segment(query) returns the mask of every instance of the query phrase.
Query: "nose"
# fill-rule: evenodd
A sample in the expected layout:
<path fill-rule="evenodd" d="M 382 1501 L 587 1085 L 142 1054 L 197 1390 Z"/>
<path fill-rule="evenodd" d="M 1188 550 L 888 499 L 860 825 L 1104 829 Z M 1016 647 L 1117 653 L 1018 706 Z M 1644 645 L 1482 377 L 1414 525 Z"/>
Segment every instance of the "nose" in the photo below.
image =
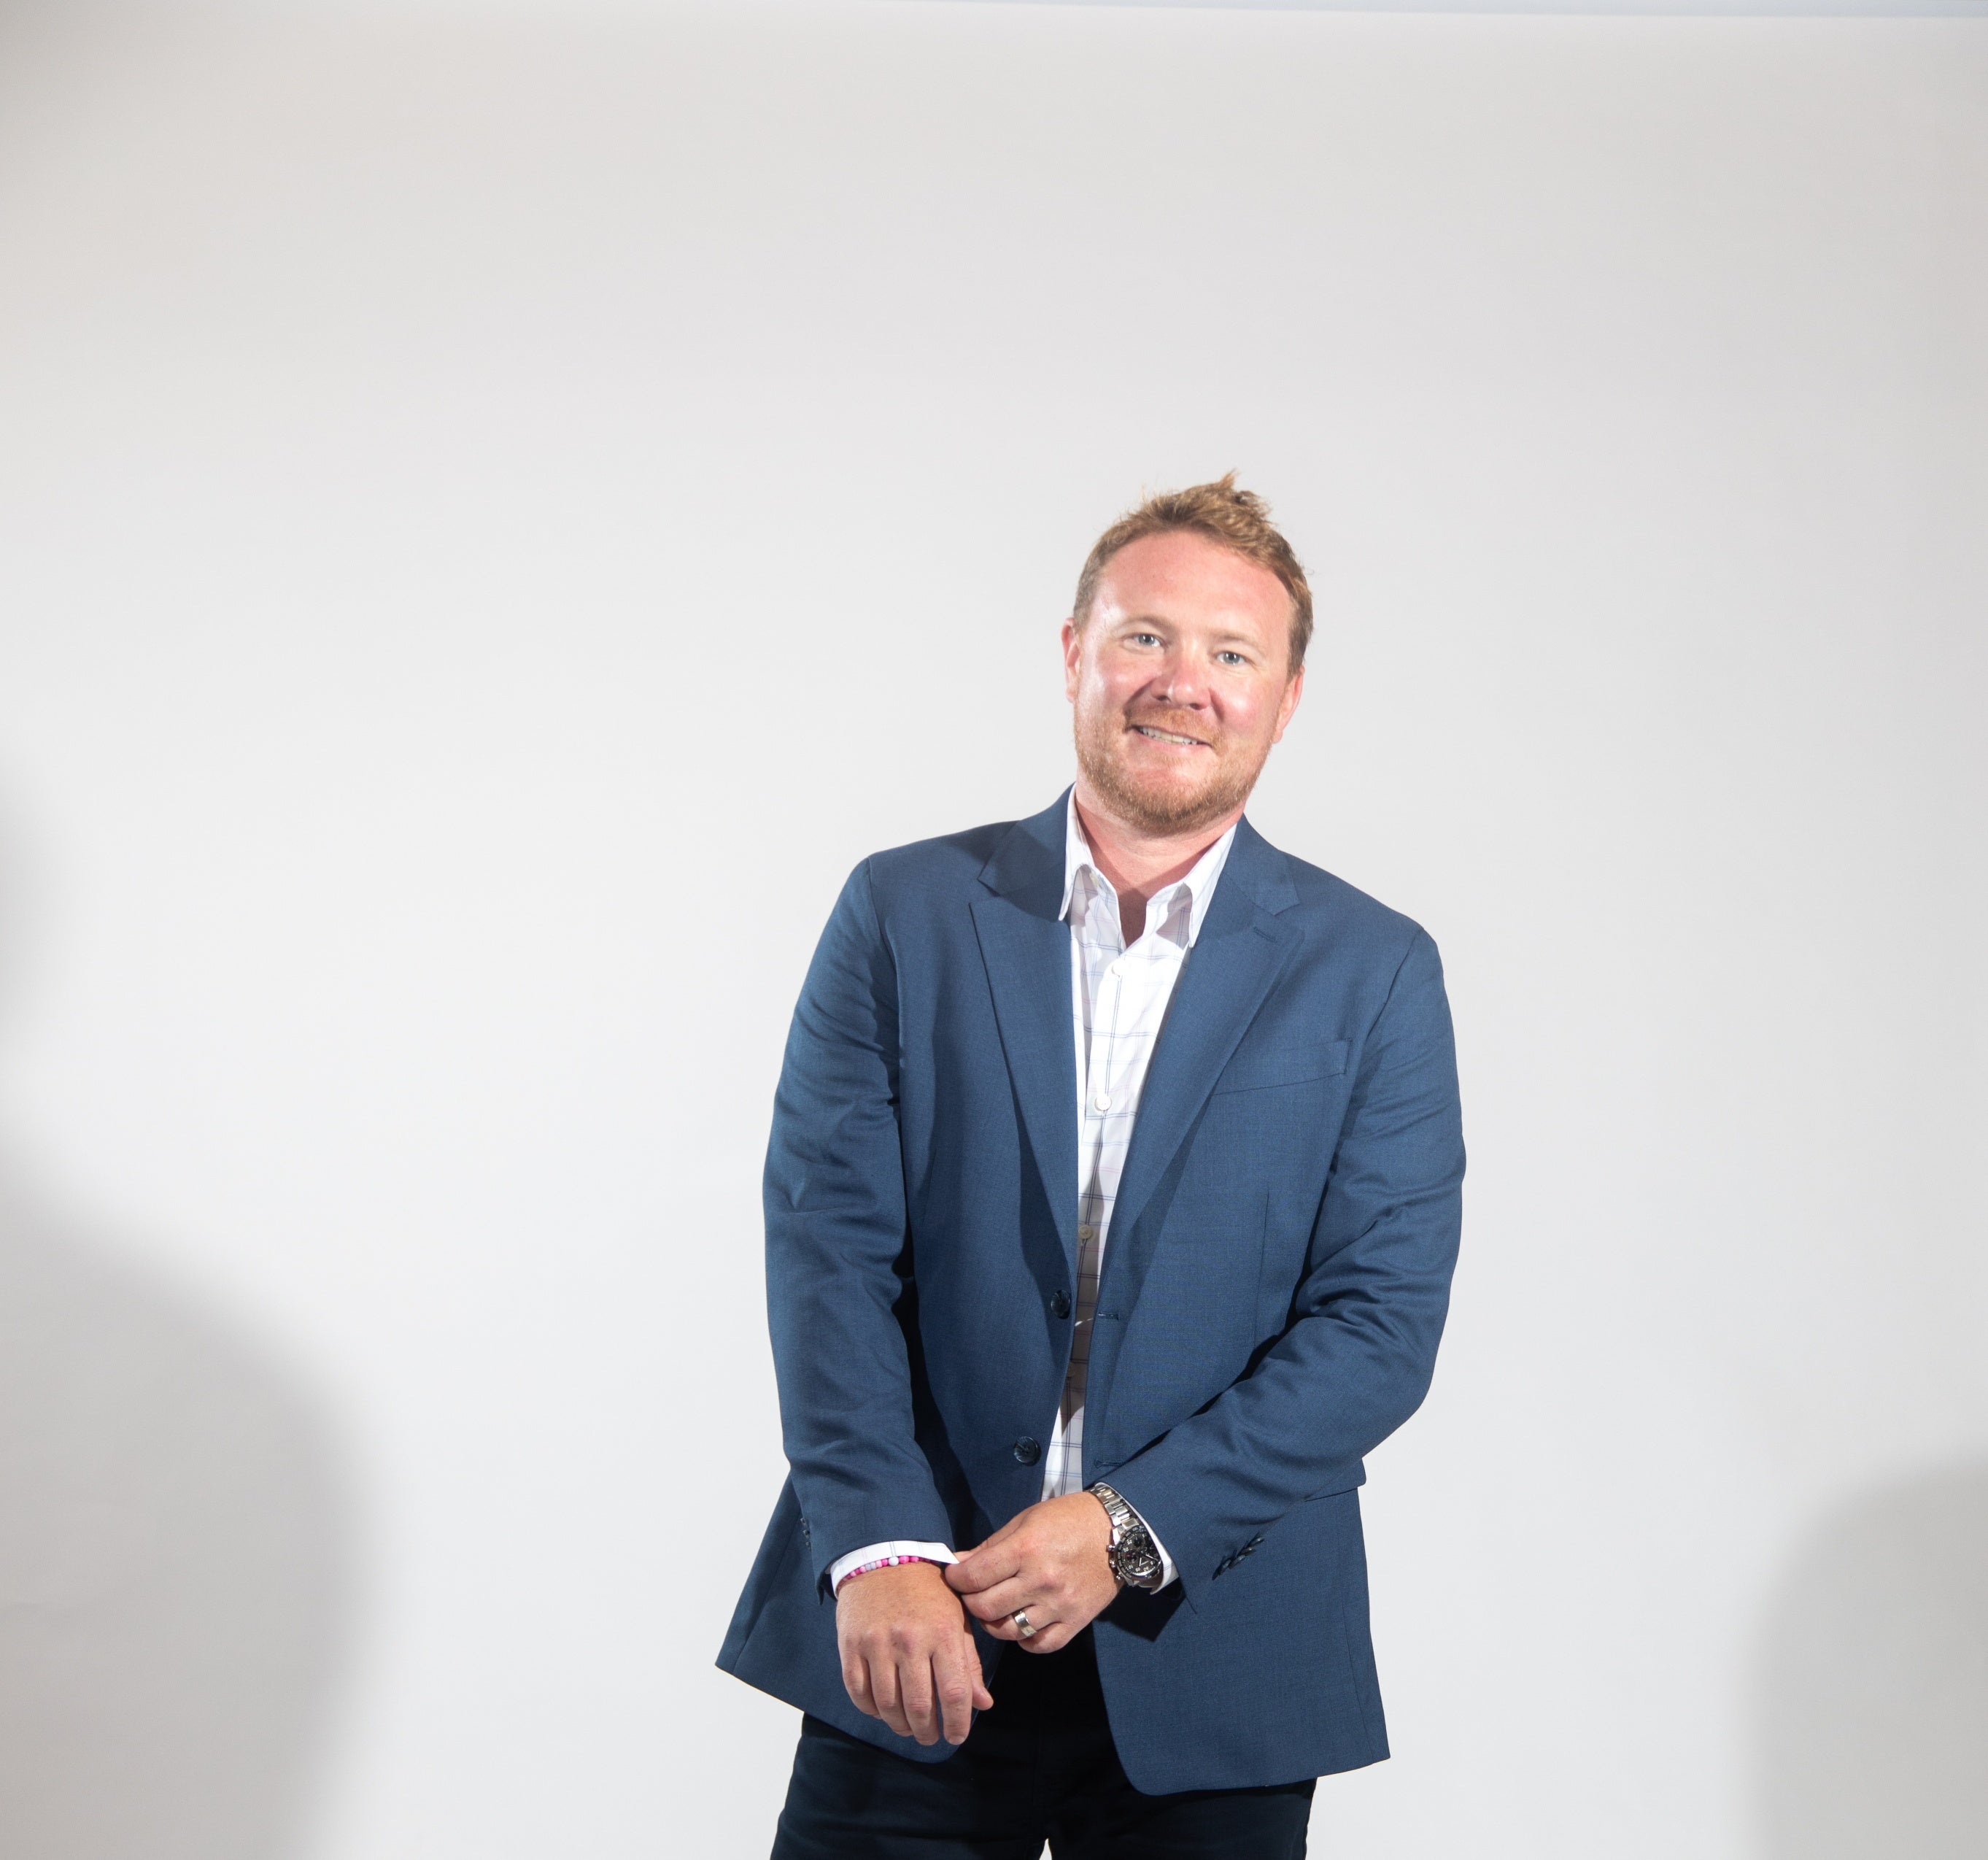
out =
<path fill-rule="evenodd" d="M 1177 708 L 1188 709 L 1204 708 L 1209 700 L 1209 692 L 1208 682 L 1189 655 L 1177 648 L 1169 654 L 1157 681 L 1156 695 Z"/>

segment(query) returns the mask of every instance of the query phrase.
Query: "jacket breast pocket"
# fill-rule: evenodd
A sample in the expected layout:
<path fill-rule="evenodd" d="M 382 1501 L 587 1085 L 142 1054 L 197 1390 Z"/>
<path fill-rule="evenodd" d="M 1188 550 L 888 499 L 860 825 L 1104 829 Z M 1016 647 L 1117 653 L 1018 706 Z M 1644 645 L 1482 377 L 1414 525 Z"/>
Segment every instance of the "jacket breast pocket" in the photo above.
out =
<path fill-rule="evenodd" d="M 1215 1094 L 1261 1090 L 1336 1077 L 1344 1074 L 1350 1043 L 1335 1040 L 1285 1043 L 1253 1050 L 1246 1047 L 1235 1055 L 1215 1086 Z"/>

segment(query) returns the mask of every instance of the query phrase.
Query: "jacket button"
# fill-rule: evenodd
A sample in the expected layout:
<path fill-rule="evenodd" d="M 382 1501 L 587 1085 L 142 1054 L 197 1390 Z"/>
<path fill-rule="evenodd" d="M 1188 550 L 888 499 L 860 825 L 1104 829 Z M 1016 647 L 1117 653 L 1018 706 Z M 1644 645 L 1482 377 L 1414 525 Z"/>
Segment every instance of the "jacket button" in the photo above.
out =
<path fill-rule="evenodd" d="M 1033 1466 L 1040 1459 L 1041 1451 L 1040 1443 L 1033 1437 L 1024 1436 L 1016 1440 L 1013 1449 L 1013 1458 L 1023 1466 Z"/>
<path fill-rule="evenodd" d="M 1052 1294 L 1050 1301 L 1050 1307 L 1053 1315 L 1059 1320 L 1069 1316 L 1070 1307 L 1070 1300 L 1066 1292 L 1060 1289 Z"/>

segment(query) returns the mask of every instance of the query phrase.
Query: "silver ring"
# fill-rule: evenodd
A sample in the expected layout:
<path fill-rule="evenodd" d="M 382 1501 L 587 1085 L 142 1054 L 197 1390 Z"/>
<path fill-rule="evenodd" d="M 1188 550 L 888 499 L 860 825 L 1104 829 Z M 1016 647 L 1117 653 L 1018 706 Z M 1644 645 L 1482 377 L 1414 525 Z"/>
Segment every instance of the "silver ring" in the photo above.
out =
<path fill-rule="evenodd" d="M 1026 1639 L 1033 1636 L 1038 1630 L 1029 1622 L 1025 1611 L 1017 1610 L 1012 1614 L 1010 1618 L 1021 1638 Z"/>

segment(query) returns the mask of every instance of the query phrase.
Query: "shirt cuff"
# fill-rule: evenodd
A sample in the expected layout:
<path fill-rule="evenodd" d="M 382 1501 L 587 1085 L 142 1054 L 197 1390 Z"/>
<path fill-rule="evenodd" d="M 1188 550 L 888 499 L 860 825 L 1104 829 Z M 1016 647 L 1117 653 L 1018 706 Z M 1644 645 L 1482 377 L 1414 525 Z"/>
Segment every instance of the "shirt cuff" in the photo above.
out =
<path fill-rule="evenodd" d="M 942 1544 L 907 1540 L 892 1540 L 868 1545 L 846 1554 L 831 1564 L 829 1573 L 832 1593 L 849 1574 L 857 1567 L 892 1557 L 920 1558 L 941 1564 L 952 1564 L 959 1560 L 951 1549 Z"/>
<path fill-rule="evenodd" d="M 1161 1561 L 1161 1579 L 1157 1588 L 1163 1589 L 1177 1580 L 1178 1569 L 1164 1545 L 1141 1513 L 1127 1500 L 1127 1507 L 1144 1525 Z"/>

